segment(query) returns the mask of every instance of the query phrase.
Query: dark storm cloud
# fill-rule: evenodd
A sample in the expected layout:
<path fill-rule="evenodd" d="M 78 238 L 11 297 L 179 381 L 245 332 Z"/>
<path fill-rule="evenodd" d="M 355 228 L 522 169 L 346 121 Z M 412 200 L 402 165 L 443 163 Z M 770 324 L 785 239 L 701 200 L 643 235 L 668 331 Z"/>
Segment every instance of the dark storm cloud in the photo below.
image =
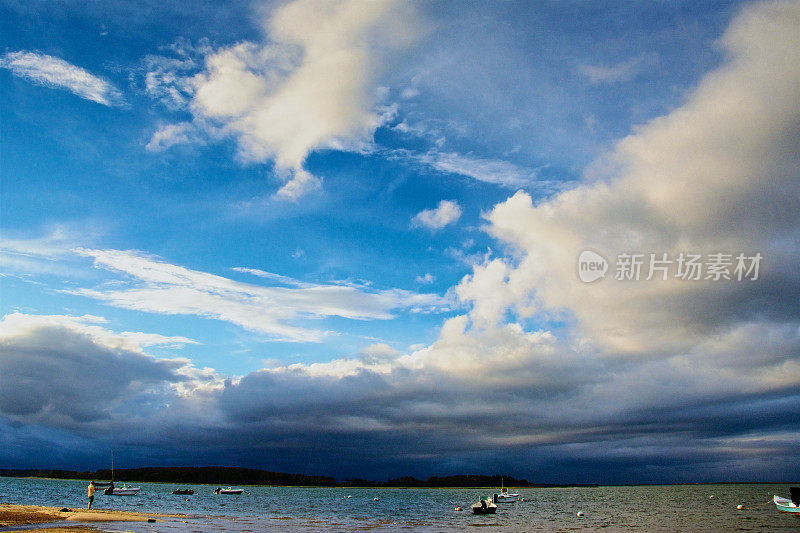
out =
<path fill-rule="evenodd" d="M 31 419 L 55 425 L 70 425 L 94 422 L 111 416 L 123 401 L 129 401 L 146 393 L 151 386 L 183 380 L 174 371 L 184 363 L 157 359 L 123 348 L 113 349 L 98 343 L 88 335 L 58 326 L 42 326 L 31 329 L 22 335 L 8 336 L 0 342 L 0 413 Z"/>

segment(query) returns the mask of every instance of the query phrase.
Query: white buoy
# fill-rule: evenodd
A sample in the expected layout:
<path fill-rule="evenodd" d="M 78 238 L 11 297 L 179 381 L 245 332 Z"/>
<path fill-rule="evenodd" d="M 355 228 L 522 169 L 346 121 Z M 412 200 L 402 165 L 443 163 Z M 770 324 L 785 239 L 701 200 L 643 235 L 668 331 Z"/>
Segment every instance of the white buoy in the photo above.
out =
<path fill-rule="evenodd" d="M 373 501 L 379 501 L 379 499 L 380 498 L 377 497 L 373 498 Z"/>
<path fill-rule="evenodd" d="M 744 509 L 744 506 L 742 504 L 738 504 L 740 505 L 737 505 L 737 509 L 740 510 Z"/>
<path fill-rule="evenodd" d="M 709 496 L 709 499 L 714 499 L 714 495 L 713 494 Z"/>
<path fill-rule="evenodd" d="M 576 514 L 577 517 L 583 517 L 584 515 L 584 513 L 582 511 L 578 511 Z"/>
<path fill-rule="evenodd" d="M 455 506 L 454 511 L 460 511 L 463 509 L 460 507 L 456 507 Z"/>
<path fill-rule="evenodd" d="M 346 498 L 349 499 L 353 497 L 351 495 L 347 495 Z"/>
<path fill-rule="evenodd" d="M 520 501 L 525 502 L 523 501 L 527 501 L 526 498 L 522 497 Z"/>

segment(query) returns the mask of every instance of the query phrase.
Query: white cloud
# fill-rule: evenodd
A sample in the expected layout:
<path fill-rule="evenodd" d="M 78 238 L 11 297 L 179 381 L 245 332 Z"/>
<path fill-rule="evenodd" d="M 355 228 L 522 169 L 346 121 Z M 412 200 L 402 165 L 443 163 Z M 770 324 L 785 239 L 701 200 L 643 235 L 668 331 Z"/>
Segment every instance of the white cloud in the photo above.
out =
<path fill-rule="evenodd" d="M 435 278 L 432 274 L 428 273 L 427 272 L 424 276 L 422 275 L 416 277 L 415 280 L 417 283 L 421 283 L 428 284 L 435 282 Z"/>
<path fill-rule="evenodd" d="M 240 272 L 249 273 L 290 285 L 290 287 L 271 287 L 246 284 L 215 275 L 188 269 L 129 251 L 77 249 L 77 253 L 94 258 L 95 266 L 133 277 L 136 281 L 125 286 L 108 289 L 77 289 L 68 292 L 97 299 L 118 307 L 165 314 L 189 314 L 231 322 L 245 328 L 273 336 L 276 340 L 318 342 L 325 336 L 325 332 L 293 325 L 297 320 L 335 316 L 357 320 L 392 319 L 396 310 L 437 310 L 445 305 L 444 299 L 434 294 L 419 294 L 399 289 L 373 290 L 346 284 L 310 284 L 255 269 L 236 268 Z"/>
<path fill-rule="evenodd" d="M 489 232 L 518 251 L 514 258 L 494 261 L 480 267 L 459 288 L 459 293 L 472 301 L 482 321 L 499 320 L 507 307 L 525 317 L 544 310 L 567 313 L 577 319 L 580 334 L 610 353 L 662 354 L 691 349 L 710 335 L 720 335 L 758 316 L 772 316 L 776 323 L 790 319 L 797 310 L 797 294 L 787 288 L 799 286 L 797 259 L 800 254 L 800 147 L 796 131 L 800 116 L 796 100 L 800 89 L 800 6 L 796 3 L 771 2 L 747 7 L 720 39 L 730 58 L 725 64 L 705 76 L 683 106 L 638 128 L 616 146 L 612 154 L 589 171 L 584 184 L 536 205 L 528 195 L 520 192 L 488 213 Z M 650 280 L 626 283 L 608 279 L 586 286 L 576 275 L 578 254 L 585 249 L 596 250 L 613 262 L 619 252 L 664 253 L 761 252 L 765 258 L 759 282 L 696 282 Z"/>
<path fill-rule="evenodd" d="M 84 99 L 108 106 L 121 105 L 125 102 L 122 95 L 111 83 L 61 59 L 48 55 L 35 52 L 18 51 L 6 53 L 0 60 L 0 68 L 7 68 L 15 75 L 26 79 L 34 83 L 48 87 L 65 89 Z"/>
<path fill-rule="evenodd" d="M 160 152 L 168 149 L 177 144 L 182 144 L 191 142 L 196 136 L 196 131 L 194 126 L 190 123 L 183 122 L 175 124 L 167 124 L 160 127 L 155 131 L 146 145 L 146 150 L 154 152 Z"/>
<path fill-rule="evenodd" d="M 206 54 L 204 71 L 191 78 L 192 94 L 190 108 L 196 119 L 213 121 L 237 140 L 239 154 L 245 161 L 262 162 L 274 160 L 278 176 L 288 181 L 276 195 L 293 201 L 320 187 L 321 181 L 303 168 L 307 155 L 317 148 L 340 148 L 368 141 L 382 119 L 375 111 L 377 89 L 376 78 L 384 63 L 381 58 L 389 51 L 409 44 L 416 36 L 419 26 L 414 24 L 410 5 L 398 1 L 384 0 L 365 3 L 357 0 L 295 0 L 275 10 L 266 22 L 269 43 L 244 42 Z M 172 82 L 160 64 L 150 77 L 158 93 L 179 101 L 184 93 L 179 83 L 174 94 L 164 90 L 161 81 Z"/>
<path fill-rule="evenodd" d="M 628 81 L 632 79 L 646 66 L 656 61 L 655 58 L 648 56 L 638 56 L 616 64 L 611 66 L 595 65 L 583 65 L 579 67 L 579 72 L 589 80 L 593 85 L 604 84 L 610 84 Z"/>
<path fill-rule="evenodd" d="M 522 168 L 503 160 L 477 157 L 450 152 L 441 152 L 432 150 L 418 156 L 418 160 L 442 172 L 452 173 L 466 176 L 484 182 L 511 188 L 529 187 L 537 184 L 536 172 Z M 539 185 L 543 185 L 548 182 L 540 182 Z"/>
<path fill-rule="evenodd" d="M 91 337 L 95 343 L 109 349 L 117 349 L 143 353 L 143 348 L 160 345 L 179 348 L 187 344 L 198 344 L 194 340 L 180 336 L 163 336 L 158 334 L 138 332 L 113 332 L 99 325 L 107 323 L 106 318 L 90 315 L 77 316 L 61 315 L 32 315 L 15 312 L 5 316 L 0 323 L 0 338 L 4 338 L 28 335 L 37 330 L 45 328 L 64 328 L 76 333 Z"/>
<path fill-rule="evenodd" d="M 461 209 L 456 201 L 442 200 L 436 208 L 421 211 L 411 220 L 412 227 L 417 227 L 422 226 L 434 230 L 442 228 L 457 221 L 460 217 L 462 213 Z"/>

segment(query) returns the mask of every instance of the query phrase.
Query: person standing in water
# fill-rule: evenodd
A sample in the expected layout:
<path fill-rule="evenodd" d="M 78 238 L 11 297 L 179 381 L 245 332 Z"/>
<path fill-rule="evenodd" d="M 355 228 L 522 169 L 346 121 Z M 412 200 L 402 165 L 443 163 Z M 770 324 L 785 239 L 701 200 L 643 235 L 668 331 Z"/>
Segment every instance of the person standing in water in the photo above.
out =
<path fill-rule="evenodd" d="M 88 504 L 87 509 L 91 509 L 93 503 L 94 495 L 96 490 L 93 482 L 91 482 L 88 486 L 87 490 L 88 492 Z"/>

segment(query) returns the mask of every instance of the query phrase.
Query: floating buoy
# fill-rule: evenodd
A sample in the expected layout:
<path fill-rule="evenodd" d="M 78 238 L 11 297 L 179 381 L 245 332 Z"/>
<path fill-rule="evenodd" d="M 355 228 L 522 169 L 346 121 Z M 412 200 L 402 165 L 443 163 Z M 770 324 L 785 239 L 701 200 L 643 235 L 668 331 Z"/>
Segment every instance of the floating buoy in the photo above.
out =
<path fill-rule="evenodd" d="M 714 495 L 713 494 L 709 496 L 709 499 L 714 499 Z"/>
<path fill-rule="evenodd" d="M 583 517 L 584 515 L 584 513 L 582 511 L 578 511 L 576 514 L 577 517 Z"/>
<path fill-rule="evenodd" d="M 379 499 L 380 498 L 377 497 L 373 498 L 373 501 L 379 501 Z"/>
<path fill-rule="evenodd" d="M 737 505 L 737 509 L 740 510 L 744 509 L 744 506 L 742 504 L 738 504 L 740 505 Z"/>
<path fill-rule="evenodd" d="M 463 509 L 460 507 L 456 507 L 455 506 L 454 511 L 460 511 Z"/>
<path fill-rule="evenodd" d="M 522 497 L 520 501 L 525 502 L 523 501 L 527 501 L 526 498 Z"/>
<path fill-rule="evenodd" d="M 353 497 L 351 495 L 347 495 L 346 498 L 349 499 Z"/>

